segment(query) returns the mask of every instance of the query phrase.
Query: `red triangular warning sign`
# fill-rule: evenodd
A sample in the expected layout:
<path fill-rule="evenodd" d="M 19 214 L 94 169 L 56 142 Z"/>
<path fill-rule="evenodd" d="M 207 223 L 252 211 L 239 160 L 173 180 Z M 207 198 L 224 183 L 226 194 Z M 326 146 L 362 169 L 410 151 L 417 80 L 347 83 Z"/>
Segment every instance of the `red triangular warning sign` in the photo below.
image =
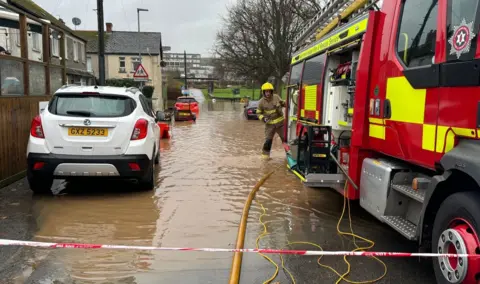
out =
<path fill-rule="evenodd" d="M 135 78 L 148 78 L 149 76 L 147 72 L 143 66 L 142 64 L 139 64 L 133 76 Z"/>

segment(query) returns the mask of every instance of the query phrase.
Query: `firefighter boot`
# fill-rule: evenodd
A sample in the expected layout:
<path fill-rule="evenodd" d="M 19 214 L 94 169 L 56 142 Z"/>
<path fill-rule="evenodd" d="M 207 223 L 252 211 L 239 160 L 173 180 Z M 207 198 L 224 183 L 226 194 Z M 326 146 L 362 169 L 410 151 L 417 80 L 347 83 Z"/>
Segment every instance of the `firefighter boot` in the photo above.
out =
<path fill-rule="evenodd" d="M 292 155 L 290 147 L 287 143 L 285 143 L 284 141 L 283 146 L 285 150 L 286 154 L 291 156 Z"/>
<path fill-rule="evenodd" d="M 263 146 L 262 153 L 262 157 L 263 159 L 267 159 L 270 158 L 270 153 L 272 145 L 273 140 L 271 139 L 266 139 L 264 144 Z"/>

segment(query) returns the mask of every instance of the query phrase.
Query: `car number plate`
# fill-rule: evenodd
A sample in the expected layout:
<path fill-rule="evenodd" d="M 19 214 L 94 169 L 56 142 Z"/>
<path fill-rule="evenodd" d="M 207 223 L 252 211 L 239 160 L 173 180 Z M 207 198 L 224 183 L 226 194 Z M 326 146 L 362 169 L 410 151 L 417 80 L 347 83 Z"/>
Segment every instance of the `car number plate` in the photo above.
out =
<path fill-rule="evenodd" d="M 68 129 L 68 135 L 71 136 L 99 136 L 104 137 L 108 136 L 108 129 L 106 128 L 96 128 L 78 127 L 72 127 Z"/>
<path fill-rule="evenodd" d="M 182 116 L 188 116 L 191 114 L 189 113 L 183 113 L 183 112 L 179 114 Z"/>

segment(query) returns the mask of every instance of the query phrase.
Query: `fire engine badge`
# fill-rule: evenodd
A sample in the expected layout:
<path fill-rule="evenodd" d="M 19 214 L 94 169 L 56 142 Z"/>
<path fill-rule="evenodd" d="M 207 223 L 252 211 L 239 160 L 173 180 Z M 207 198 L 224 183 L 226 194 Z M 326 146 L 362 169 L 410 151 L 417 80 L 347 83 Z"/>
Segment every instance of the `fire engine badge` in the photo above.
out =
<path fill-rule="evenodd" d="M 454 32 L 452 37 L 448 41 L 451 45 L 450 55 L 456 55 L 458 60 L 462 54 L 470 52 L 471 44 L 472 41 L 475 36 L 473 32 L 473 21 L 467 24 L 465 18 L 464 18 L 459 26 L 454 26 Z"/>

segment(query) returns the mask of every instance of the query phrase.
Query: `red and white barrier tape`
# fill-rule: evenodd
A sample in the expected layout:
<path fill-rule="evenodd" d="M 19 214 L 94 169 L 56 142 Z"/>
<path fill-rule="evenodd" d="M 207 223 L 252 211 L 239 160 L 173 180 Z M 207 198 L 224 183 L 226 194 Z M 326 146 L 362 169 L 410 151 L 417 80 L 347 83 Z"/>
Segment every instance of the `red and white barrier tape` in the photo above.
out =
<path fill-rule="evenodd" d="M 35 247 L 55 249 L 59 248 L 80 249 L 109 249 L 132 250 L 146 250 L 169 251 L 190 251 L 213 252 L 236 252 L 251 253 L 274 254 L 306 255 L 323 256 L 346 256 L 389 257 L 424 257 L 428 258 L 437 257 L 466 258 L 464 257 L 474 258 L 474 257 L 478 258 L 480 255 L 470 254 L 449 254 L 427 253 L 414 253 L 392 252 L 362 252 L 340 251 L 323 251 L 301 250 L 258 249 L 236 249 L 214 248 L 186 248 L 164 247 L 141 246 L 110 245 L 75 243 L 54 243 L 44 242 L 24 241 L 0 239 L 0 246 L 20 246 Z"/>

